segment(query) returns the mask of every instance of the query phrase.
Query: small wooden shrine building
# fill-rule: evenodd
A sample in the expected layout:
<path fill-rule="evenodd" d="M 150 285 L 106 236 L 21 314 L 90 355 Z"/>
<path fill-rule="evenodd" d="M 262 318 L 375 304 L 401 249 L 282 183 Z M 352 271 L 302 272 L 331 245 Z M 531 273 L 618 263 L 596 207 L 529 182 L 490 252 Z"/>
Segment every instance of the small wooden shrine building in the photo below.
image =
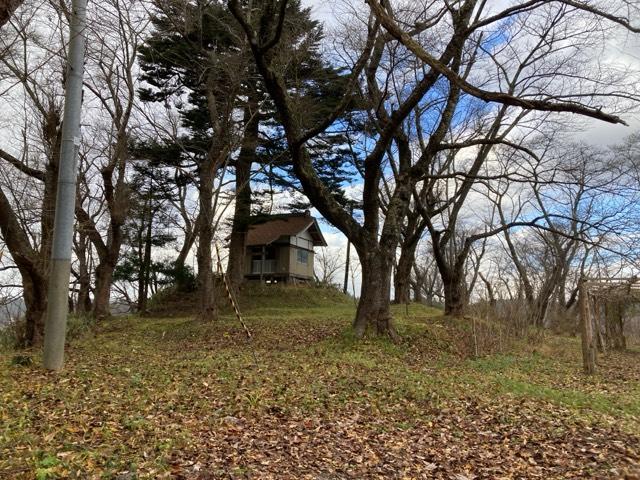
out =
<path fill-rule="evenodd" d="M 245 281 L 258 281 L 268 283 L 306 283 L 312 281 L 314 277 L 314 247 L 327 245 L 318 224 L 317 220 L 307 212 L 301 213 L 261 216 L 253 217 L 247 235 L 245 246 Z"/>

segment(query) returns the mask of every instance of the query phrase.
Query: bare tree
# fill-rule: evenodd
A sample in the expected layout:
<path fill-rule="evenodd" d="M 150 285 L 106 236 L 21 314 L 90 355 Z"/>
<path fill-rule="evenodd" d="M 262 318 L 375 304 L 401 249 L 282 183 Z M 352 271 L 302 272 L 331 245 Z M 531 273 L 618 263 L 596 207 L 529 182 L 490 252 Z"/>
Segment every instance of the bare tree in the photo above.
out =
<path fill-rule="evenodd" d="M 9 74 L 13 85 L 6 94 L 12 96 L 14 104 L 12 111 L 15 119 L 22 119 L 22 128 L 14 142 L 12 155 L 9 145 L 0 147 L 0 159 L 9 169 L 1 169 L 4 173 L 0 186 L 0 232 L 22 279 L 25 306 L 26 332 L 23 341 L 25 345 L 37 345 L 43 338 L 43 316 L 46 310 L 48 278 L 48 264 L 50 256 L 60 148 L 63 61 L 57 55 L 58 49 L 62 49 L 64 39 L 60 38 L 64 18 L 45 4 L 12 20 L 5 29 L 1 42 L 4 53 L 0 58 L 0 64 Z M 40 10 L 48 10 L 50 23 L 39 22 Z"/>
<path fill-rule="evenodd" d="M 426 241 L 418 247 L 415 262 L 414 260 L 411 282 L 414 294 L 414 301 L 418 303 L 424 303 L 430 306 L 438 306 L 442 304 L 444 298 L 443 294 L 442 281 L 436 264 L 431 253 L 430 241 Z"/>
<path fill-rule="evenodd" d="M 544 326 L 550 306 L 555 302 L 561 312 L 569 308 L 576 302 L 579 277 L 585 275 L 594 261 L 588 262 L 601 249 L 616 251 L 623 256 L 625 247 L 618 239 L 627 237 L 635 218 L 633 212 L 637 203 L 637 191 L 619 160 L 610 151 L 578 144 L 552 147 L 550 142 L 530 168 L 529 199 L 522 202 L 524 191 L 518 194 L 520 204 L 515 210 L 513 193 L 509 196 L 506 189 L 497 198 L 496 206 L 503 227 L 508 222 L 507 216 L 535 217 L 540 221 L 533 224 L 534 230 L 504 230 L 504 241 L 517 272 L 523 295 L 528 307 L 530 324 L 540 327 Z M 527 163 L 520 156 L 515 162 L 521 164 Z M 568 285 L 572 276 L 573 287 Z"/>
<path fill-rule="evenodd" d="M 421 214 L 420 210 L 415 207 L 408 209 L 406 219 L 403 225 L 401 233 L 402 237 L 399 244 L 400 252 L 394 274 L 394 303 L 405 304 L 411 302 L 411 275 L 414 267 L 416 252 L 420 241 L 425 231 L 427 224 Z M 426 189 L 423 188 L 421 192 L 426 193 Z"/>
<path fill-rule="evenodd" d="M 318 282 L 323 285 L 332 286 L 336 284 L 336 278 L 337 274 L 344 266 L 344 262 L 340 255 L 337 254 L 337 252 L 329 250 L 327 247 L 323 247 L 319 253 L 315 255 L 314 262 L 316 269 L 315 275 Z"/>
<path fill-rule="evenodd" d="M 89 74 L 85 85 L 94 97 L 99 109 L 107 113 L 107 120 L 103 126 L 99 124 L 96 128 L 101 134 L 95 136 L 103 141 L 92 146 L 94 168 L 98 170 L 101 183 L 99 204 L 108 218 L 100 218 L 101 225 L 95 221 L 87 210 L 88 205 L 77 202 L 76 212 L 84 234 L 90 239 L 99 258 L 95 273 L 95 286 L 92 313 L 97 318 L 108 316 L 113 273 L 118 261 L 123 238 L 123 228 L 129 208 L 129 188 L 127 182 L 127 169 L 130 158 L 129 145 L 131 141 L 132 116 L 136 99 L 137 82 L 135 78 L 136 56 L 148 23 L 145 11 L 140 2 L 133 0 L 110 0 L 94 5 L 90 17 L 88 34 L 91 39 L 87 53 Z M 83 184 L 86 196 L 98 186 L 96 181 L 85 177 Z"/>
<path fill-rule="evenodd" d="M 506 107 L 555 112 L 571 112 L 615 123 L 622 121 L 619 117 L 604 112 L 594 104 L 606 96 L 627 99 L 633 95 L 614 91 L 615 87 L 604 91 L 599 78 L 591 78 L 585 73 L 585 86 L 572 92 L 557 92 L 558 82 L 547 82 L 545 73 L 529 80 L 538 87 L 522 95 L 507 88 L 497 79 L 484 88 L 482 75 L 470 76 L 469 65 L 473 65 L 477 54 L 487 48 L 483 38 L 490 29 L 504 29 L 511 23 L 522 22 L 534 12 L 541 17 L 557 17 L 562 29 L 572 25 L 576 17 L 564 1 L 549 11 L 547 2 L 535 2 L 531 6 L 505 9 L 495 13 L 488 10 L 485 2 L 469 1 L 453 2 L 432 2 L 424 10 L 397 9 L 394 13 L 390 6 L 383 6 L 375 0 L 370 0 L 371 15 L 365 21 L 366 37 L 359 48 L 348 78 L 354 95 L 346 95 L 334 111 L 310 128 L 303 127 L 297 114 L 296 97 L 284 88 L 283 80 L 273 63 L 273 48 L 280 42 L 286 15 L 286 0 L 266 2 L 263 11 L 249 17 L 238 1 L 228 2 L 234 15 L 243 27 L 260 73 L 281 117 L 295 171 L 305 193 L 320 212 L 349 238 L 358 253 L 363 271 L 362 291 L 354 325 L 357 335 L 362 336 L 368 328 L 395 337 L 389 311 L 390 278 L 396 246 L 400 238 L 401 227 L 415 184 L 428 173 L 431 159 L 443 147 L 462 94 Z M 363 163 L 364 188 L 363 193 L 364 225 L 360 225 L 334 198 L 320 179 L 310 160 L 306 145 L 308 141 L 331 126 L 352 100 L 359 87 L 364 89 L 362 97 L 369 101 L 372 126 L 377 131 L 372 147 Z M 430 98 L 428 94 L 441 98 L 441 108 L 429 110 L 439 115 L 425 148 L 417 159 L 413 159 L 409 139 L 404 136 L 400 127 L 418 105 Z M 400 91 L 392 91 L 393 81 L 384 71 L 387 49 L 404 53 L 420 66 L 418 79 Z M 380 187 L 390 145 L 397 147 L 398 172 L 381 222 Z M 621 24 L 598 10 L 587 12 L 594 22 L 579 22 L 584 36 L 604 18 Z M 574 72 L 556 71 L 558 80 Z M 555 31 L 537 33 L 548 40 Z M 405 31 L 399 24 L 413 26 Z M 443 82 L 447 85 L 445 93 L 440 89 Z M 504 75 L 511 76 L 510 65 Z"/>

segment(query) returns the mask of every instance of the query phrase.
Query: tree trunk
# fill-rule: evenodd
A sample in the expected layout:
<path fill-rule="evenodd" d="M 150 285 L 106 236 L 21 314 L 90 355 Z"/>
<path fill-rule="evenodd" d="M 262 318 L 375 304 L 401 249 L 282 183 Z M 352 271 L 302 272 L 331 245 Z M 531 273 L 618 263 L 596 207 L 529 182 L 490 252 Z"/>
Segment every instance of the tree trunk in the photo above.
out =
<path fill-rule="evenodd" d="M 149 297 L 149 291 L 152 267 L 151 255 L 152 249 L 152 239 L 153 215 L 150 209 L 150 214 L 147 223 L 147 228 L 145 242 L 144 258 L 143 259 L 144 266 L 143 285 L 142 296 L 139 300 L 139 311 L 144 312 L 146 308 L 147 301 Z"/>
<path fill-rule="evenodd" d="M 606 354 L 607 347 L 606 343 L 607 343 L 602 327 L 602 317 L 601 302 L 597 298 L 593 298 L 593 309 L 594 327 L 596 335 L 597 345 L 598 351 L 601 353 Z"/>
<path fill-rule="evenodd" d="M 140 217 L 140 225 L 136 232 L 136 247 L 138 264 L 137 281 L 137 288 L 136 311 L 143 312 L 146 308 L 146 304 L 148 293 L 148 285 L 149 273 L 151 266 L 151 251 L 152 243 L 153 221 L 154 213 L 152 209 L 153 189 L 153 184 L 150 180 L 143 210 Z"/>
<path fill-rule="evenodd" d="M 101 170 L 105 191 L 110 218 L 107 233 L 107 242 L 104 241 L 100 232 L 93 220 L 83 208 L 79 201 L 76 210 L 76 214 L 86 236 L 92 243 L 98 255 L 99 262 L 96 268 L 96 276 L 93 307 L 92 312 L 93 317 L 97 319 L 108 317 L 110 313 L 110 296 L 114 272 L 120 256 L 120 250 L 123 240 L 123 233 L 122 229 L 129 210 L 128 204 L 129 200 L 128 188 L 124 181 L 126 158 L 126 154 L 121 154 L 119 158 L 124 158 L 120 162 L 118 168 L 119 178 L 115 188 L 112 183 L 113 168 L 111 164 Z"/>
<path fill-rule="evenodd" d="M 582 280 L 580 280 L 579 289 L 579 298 L 580 312 L 579 310 L 581 329 L 581 337 L 583 360 L 583 366 L 585 373 L 590 374 L 595 373 L 597 357 L 597 350 L 595 344 L 593 322 L 589 305 L 590 298 L 587 290 Z"/>
<path fill-rule="evenodd" d="M 556 272 L 554 272 L 547 278 L 541 287 L 537 297 L 536 297 L 532 303 L 529 303 L 530 314 L 530 324 L 538 328 L 543 328 L 551 300 L 552 300 L 558 276 Z"/>
<path fill-rule="evenodd" d="M 138 303 L 137 308 L 139 312 L 144 312 L 146 309 L 146 305 L 149 294 L 149 285 L 151 269 L 152 232 L 153 230 L 153 214 L 151 208 L 151 198 L 152 194 L 150 192 L 148 203 L 148 217 L 146 220 L 146 230 L 144 244 L 144 253 L 142 257 L 142 261 L 140 266 L 138 290 Z"/>
<path fill-rule="evenodd" d="M 94 222 L 79 205 L 76 209 L 76 214 L 89 239 L 92 243 L 97 251 L 99 262 L 96 268 L 96 276 L 93 307 L 92 314 L 95 318 L 104 318 L 110 316 L 110 296 L 113 279 L 113 275 L 118 261 L 123 238 L 122 233 L 122 226 L 124 222 L 121 218 L 122 212 L 116 212 L 113 208 L 110 210 L 111 218 L 109 229 L 107 235 L 108 239 L 105 244 Z"/>
<path fill-rule="evenodd" d="M 144 284 L 146 277 L 144 257 L 145 245 L 145 236 L 147 217 L 147 211 L 150 207 L 148 197 L 145 201 L 145 207 L 142 212 L 140 220 L 140 225 L 136 232 L 136 236 L 137 246 L 136 251 L 138 264 L 137 287 L 136 310 L 140 312 L 142 299 L 144 296 Z"/>
<path fill-rule="evenodd" d="M 197 261 L 198 267 L 197 284 L 200 301 L 200 309 L 199 316 L 202 320 L 209 321 L 217 319 L 217 308 L 214 287 L 212 252 L 212 244 L 214 239 L 213 216 L 214 170 L 214 160 L 209 158 L 201 163 L 199 175 L 199 205 L 200 211 L 199 240 L 197 252 Z"/>
<path fill-rule="evenodd" d="M 436 266 L 442 282 L 444 297 L 444 313 L 451 316 L 458 317 L 462 315 L 468 301 L 467 288 L 465 274 L 465 262 L 468 256 L 471 244 L 466 242 L 464 247 L 460 251 L 455 252 L 455 242 L 451 239 L 455 232 L 451 233 L 446 236 L 441 236 L 441 232 L 435 231 L 431 225 L 429 228 L 432 238 L 432 251 Z"/>
<path fill-rule="evenodd" d="M 87 255 L 88 239 L 81 229 L 79 232 L 79 238 L 76 244 L 76 254 L 78 261 L 78 287 L 77 302 L 75 307 L 76 313 L 85 314 L 91 311 L 90 285 L 91 279 L 88 266 Z"/>
<path fill-rule="evenodd" d="M 44 315 L 46 311 L 47 301 L 48 275 L 43 267 L 45 263 L 43 259 L 50 255 L 50 248 L 44 251 L 44 246 L 39 252 L 31 247 L 29 239 L 0 185 L 0 232 L 21 276 L 23 291 L 23 296 L 26 308 L 25 317 L 25 333 L 20 342 L 23 347 L 35 346 L 42 343 L 44 332 Z M 55 209 L 50 205 L 43 204 L 43 208 Z"/>
<path fill-rule="evenodd" d="M 89 313 L 92 309 L 90 293 L 90 289 L 89 276 L 84 276 L 81 274 L 79 281 L 78 297 L 77 298 L 76 311 L 80 314 L 84 314 Z"/>
<path fill-rule="evenodd" d="M 93 316 L 96 319 L 102 319 L 110 316 L 110 312 L 110 291 L 112 282 L 114 267 L 107 261 L 101 261 L 96 268 L 96 282 L 94 295 Z"/>
<path fill-rule="evenodd" d="M 93 316 L 97 319 L 104 318 L 110 316 L 110 296 L 115 268 L 118 261 L 121 243 L 121 239 L 119 235 L 116 237 L 112 237 L 112 242 L 106 246 L 106 254 L 99 260 L 99 264 L 96 268 L 96 279 L 93 309 Z"/>
<path fill-rule="evenodd" d="M 445 304 L 445 315 L 448 315 L 458 317 L 462 315 L 466 307 L 467 301 L 467 296 L 466 287 L 464 279 L 464 275 L 460 272 L 453 272 L 449 274 L 442 276 L 444 290 Z"/>
<path fill-rule="evenodd" d="M 492 284 L 481 272 L 478 272 L 480 278 L 485 285 L 487 293 L 489 307 L 492 309 L 495 309 L 497 305 L 497 300 L 496 300 Z"/>
<path fill-rule="evenodd" d="M 432 290 L 432 288 L 427 288 L 427 279 L 428 281 L 427 267 L 425 266 L 424 270 L 421 271 L 416 262 L 414 257 L 414 262 L 412 266 L 413 273 L 413 277 L 410 277 L 412 290 L 413 290 L 413 302 L 421 304 L 426 302 L 425 293 Z"/>
<path fill-rule="evenodd" d="M 378 335 L 387 335 L 396 340 L 397 334 L 393 326 L 390 309 L 390 291 L 392 264 L 392 256 L 390 252 L 385 252 L 379 249 L 358 250 L 362 272 L 362 282 L 361 293 L 353 326 L 357 338 L 362 338 L 368 330 Z"/>
<path fill-rule="evenodd" d="M 58 164 L 51 162 L 47 164 L 45 172 L 45 179 L 42 209 L 40 223 L 41 233 L 42 231 L 40 250 L 40 262 L 42 271 L 49 272 L 50 267 L 53 233 L 57 190 Z"/>
<path fill-rule="evenodd" d="M 394 303 L 401 304 L 408 304 L 411 300 L 411 274 L 412 268 L 415 258 L 415 253 L 417 246 L 417 242 L 410 242 L 410 243 L 403 245 L 398 262 L 394 279 Z"/>
<path fill-rule="evenodd" d="M 186 276 L 185 266 L 187 257 L 193 245 L 198 234 L 197 228 L 194 227 L 193 229 L 186 232 L 185 239 L 181 247 L 177 258 L 174 265 L 175 275 L 176 287 L 179 292 L 185 292 L 193 288 L 190 281 L 190 276 Z M 196 221 L 196 225 L 198 225 L 199 221 Z"/>
<path fill-rule="evenodd" d="M 113 279 L 113 275 L 118 261 L 122 239 L 120 227 L 117 227 L 117 232 L 114 228 L 109 234 L 110 238 L 96 268 L 96 280 L 93 310 L 93 315 L 96 319 L 105 318 L 110 316 L 110 296 Z"/>
<path fill-rule="evenodd" d="M 422 304 L 424 301 L 422 285 L 423 285 L 423 279 L 418 278 L 416 274 L 416 279 L 414 283 L 413 284 L 413 300 L 415 303 Z"/>
<path fill-rule="evenodd" d="M 245 251 L 245 245 L 251 210 L 251 196 L 250 179 L 251 161 L 243 161 L 239 158 L 236 164 L 236 195 L 233 221 L 229 247 L 229 254 L 227 270 L 227 276 L 232 289 L 237 290 L 242 282 L 244 277 Z"/>
<path fill-rule="evenodd" d="M 36 178 L 43 182 L 43 196 L 40 217 L 40 246 L 39 250 L 31 246 L 32 238 L 0 186 L 0 232 L 8 250 L 20 273 L 23 287 L 23 295 L 26 308 L 25 317 L 25 334 L 21 341 L 22 346 L 27 347 L 39 345 L 43 341 L 44 331 L 44 317 L 47 305 L 48 271 L 51 255 L 53 224 L 55 213 L 61 134 L 60 128 L 61 121 L 60 112 L 53 104 L 41 119 L 44 147 L 48 161 L 44 169 Z M 9 2 L 15 6 L 22 2 Z M 9 15 L 13 10 L 10 4 Z"/>
<path fill-rule="evenodd" d="M 624 305 L 619 302 L 606 303 L 605 312 L 606 337 L 607 339 L 609 348 L 615 350 L 626 350 L 626 339 L 624 335 L 624 324 L 623 320 L 624 316 Z"/>
<path fill-rule="evenodd" d="M 350 262 L 350 257 L 351 243 L 348 239 L 347 242 L 346 254 L 345 267 L 344 276 L 343 289 L 343 293 L 346 295 L 348 291 L 349 276 Z"/>
<path fill-rule="evenodd" d="M 255 92 L 251 91 L 249 95 L 248 104 L 244 111 L 244 117 L 246 122 L 242 145 L 235 165 L 235 176 L 236 192 L 233 221 L 229 249 L 229 255 L 227 271 L 227 276 L 230 284 L 234 291 L 238 289 L 244 278 L 245 243 L 250 220 L 252 199 L 251 198 L 251 167 L 256 154 L 256 150 L 258 145 L 259 127 L 258 102 Z"/>
<path fill-rule="evenodd" d="M 21 270 L 23 287 L 23 296 L 26 308 L 25 317 L 25 331 L 24 338 L 20 339 L 20 343 L 22 347 L 32 347 L 41 345 L 44 337 L 44 316 L 46 312 L 47 300 L 47 289 L 46 280 L 42 277 L 32 275 Z"/>
<path fill-rule="evenodd" d="M 538 297 L 530 308 L 530 315 L 529 324 L 537 328 L 543 328 L 547 312 L 551 298 L 546 296 L 542 291 Z"/>

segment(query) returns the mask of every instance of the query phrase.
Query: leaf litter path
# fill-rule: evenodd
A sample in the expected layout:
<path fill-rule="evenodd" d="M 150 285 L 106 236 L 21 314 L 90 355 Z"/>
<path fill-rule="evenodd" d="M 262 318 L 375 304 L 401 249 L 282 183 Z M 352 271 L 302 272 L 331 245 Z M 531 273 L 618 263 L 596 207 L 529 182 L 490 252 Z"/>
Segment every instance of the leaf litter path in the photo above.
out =
<path fill-rule="evenodd" d="M 602 368 L 603 376 L 588 381 L 578 373 L 578 346 L 565 338 L 547 354 L 490 357 L 476 361 L 463 360 L 445 349 L 451 339 L 442 336 L 443 327 L 416 322 L 398 322 L 407 343 L 397 346 L 376 340 L 356 342 L 343 332 L 352 310 L 332 308 L 282 313 L 257 312 L 251 319 L 260 368 L 253 368 L 240 331 L 231 318 L 210 326 L 184 319 L 117 320 L 105 325 L 96 335 L 73 340 L 64 372 L 50 375 L 36 367 L 9 366 L 10 354 L 0 354 L 0 479 L 105 478 L 128 480 L 139 478 L 211 479 L 385 479 L 636 478 L 640 464 L 638 355 L 614 359 Z M 623 361 L 626 375 L 613 375 Z"/>
<path fill-rule="evenodd" d="M 634 478 L 632 472 L 639 460 L 636 448 L 638 438 L 615 430 L 562 424 L 563 412 L 558 412 L 555 424 L 539 420 L 527 402 L 483 408 L 471 401 L 457 406 L 460 410 L 446 409 L 429 422 L 418 422 L 409 428 L 401 428 L 391 423 L 391 419 L 365 413 L 327 418 L 283 418 L 269 415 L 251 420 L 229 419 L 225 428 L 214 431 L 200 432 L 200 440 L 186 460 L 182 451 L 172 461 L 172 470 L 176 478 L 214 479 L 219 478 L 328 479 L 365 478 L 431 478 L 456 480 L 514 478 Z"/>

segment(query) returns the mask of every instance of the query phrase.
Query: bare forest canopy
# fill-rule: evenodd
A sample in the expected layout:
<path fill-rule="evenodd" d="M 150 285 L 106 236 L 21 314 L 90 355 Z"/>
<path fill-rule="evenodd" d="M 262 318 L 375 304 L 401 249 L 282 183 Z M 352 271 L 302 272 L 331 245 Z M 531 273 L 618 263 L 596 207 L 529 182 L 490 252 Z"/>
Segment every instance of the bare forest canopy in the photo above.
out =
<path fill-rule="evenodd" d="M 216 320 L 221 302 L 214 245 L 224 246 L 222 262 L 233 291 L 241 289 L 247 267 L 245 240 L 253 216 L 314 209 L 330 239 L 330 246 L 315 253 L 316 282 L 338 286 L 360 300 L 352 325 L 357 338 L 369 333 L 398 339 L 389 304 L 414 301 L 439 306 L 455 318 L 483 307 L 519 332 L 554 327 L 576 332 L 579 278 L 634 275 L 638 267 L 640 134 L 634 131 L 640 99 L 638 61 L 639 2 L 580 0 L 488 2 L 474 0 L 367 2 L 336 0 L 331 12 L 317 18 L 313 7 L 296 0 L 220 1 L 108 0 L 88 3 L 85 64 L 69 306 L 74 312 L 101 320 L 120 311 L 146 312 L 151 297 L 166 291 L 190 294 L 200 319 Z M 0 303 L 12 306 L 21 297 L 26 308 L 5 310 L 25 321 L 21 345 L 41 343 L 46 309 L 61 141 L 70 11 L 69 1 L 0 2 L 0 251 Z M 611 132 L 614 125 L 632 125 L 610 142 L 589 142 L 582 131 Z"/>

